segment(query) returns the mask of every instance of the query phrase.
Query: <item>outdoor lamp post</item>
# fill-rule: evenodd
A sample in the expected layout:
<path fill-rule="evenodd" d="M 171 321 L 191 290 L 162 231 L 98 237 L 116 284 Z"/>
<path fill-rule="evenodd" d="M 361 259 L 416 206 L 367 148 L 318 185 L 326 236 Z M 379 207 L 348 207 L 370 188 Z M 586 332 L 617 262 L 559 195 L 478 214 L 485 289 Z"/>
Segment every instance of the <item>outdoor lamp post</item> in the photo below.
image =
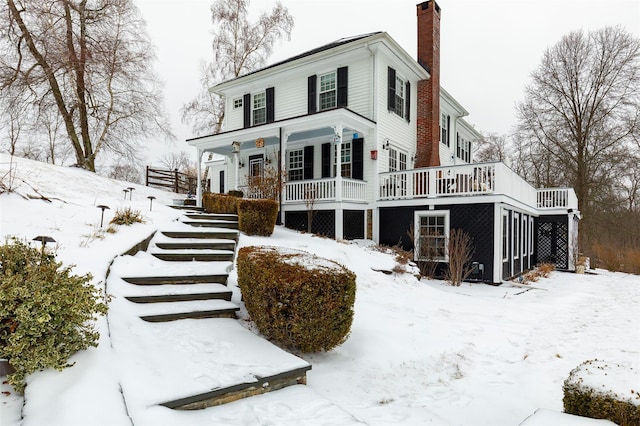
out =
<path fill-rule="evenodd" d="M 44 255 L 44 251 L 46 244 L 50 242 L 52 243 L 56 242 L 56 240 L 49 236 L 37 236 L 32 240 L 35 241 L 40 241 L 42 245 L 41 250 L 41 254 Z"/>
<path fill-rule="evenodd" d="M 126 200 L 127 193 L 130 191 L 127 189 L 123 189 L 124 195 L 124 199 Z"/>
<path fill-rule="evenodd" d="M 152 211 L 152 206 L 153 200 L 157 197 L 151 196 L 146 197 L 150 200 L 150 209 L 148 210 Z"/>
<path fill-rule="evenodd" d="M 96 207 L 101 209 L 101 221 L 100 226 L 102 229 L 103 224 L 104 210 L 107 209 L 111 209 L 108 206 L 104 205 L 99 205 Z"/>
<path fill-rule="evenodd" d="M 126 188 L 128 189 L 129 193 L 129 198 L 131 202 L 132 192 L 133 192 L 135 188 L 131 187 Z"/>

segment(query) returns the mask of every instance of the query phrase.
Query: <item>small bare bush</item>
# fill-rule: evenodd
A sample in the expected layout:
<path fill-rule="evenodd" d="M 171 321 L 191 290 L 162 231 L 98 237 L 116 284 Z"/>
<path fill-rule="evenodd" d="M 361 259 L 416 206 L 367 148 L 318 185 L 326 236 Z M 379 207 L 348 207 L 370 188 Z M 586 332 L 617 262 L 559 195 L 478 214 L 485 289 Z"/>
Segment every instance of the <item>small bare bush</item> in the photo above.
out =
<path fill-rule="evenodd" d="M 471 273 L 473 269 L 471 263 L 472 256 L 474 251 L 472 239 L 469 234 L 461 229 L 451 229 L 449 236 L 448 244 L 449 262 L 449 266 L 445 274 L 445 278 L 452 286 L 459 286 Z"/>
<path fill-rule="evenodd" d="M 128 207 L 124 209 L 117 209 L 114 216 L 109 223 L 112 225 L 131 225 L 135 223 L 146 223 L 140 211 L 138 210 L 134 210 Z"/>

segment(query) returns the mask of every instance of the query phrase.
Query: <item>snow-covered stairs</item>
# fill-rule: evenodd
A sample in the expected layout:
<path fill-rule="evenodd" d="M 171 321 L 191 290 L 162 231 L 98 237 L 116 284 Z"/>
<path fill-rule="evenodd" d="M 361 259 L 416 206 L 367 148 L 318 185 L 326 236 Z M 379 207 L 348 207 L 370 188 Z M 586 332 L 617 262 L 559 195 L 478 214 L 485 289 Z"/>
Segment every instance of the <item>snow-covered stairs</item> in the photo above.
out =
<path fill-rule="evenodd" d="M 207 262 L 206 268 L 218 268 L 217 273 L 180 274 L 174 272 L 170 274 L 122 277 L 123 281 L 131 285 L 125 299 L 138 305 L 136 309 L 141 319 L 151 322 L 161 322 L 189 318 L 235 318 L 239 307 L 231 301 L 231 291 L 226 288 L 228 273 L 232 266 L 235 254 L 235 248 L 238 237 L 237 224 L 237 215 L 214 215 L 188 210 L 183 219 L 174 229 L 161 231 L 151 239 L 147 253 L 162 262 L 156 270 L 168 267 L 177 271 L 184 271 L 202 262 Z M 194 226 L 199 229 L 193 232 Z"/>
<path fill-rule="evenodd" d="M 235 319 L 239 306 L 233 302 L 233 291 L 227 287 L 229 273 L 233 268 L 236 246 L 239 235 L 237 217 L 230 215 L 213 215 L 185 208 L 182 219 L 159 231 L 150 239 L 147 249 L 134 255 L 116 258 L 108 282 L 109 292 L 114 295 L 109 312 L 113 341 L 116 352 L 135 354 L 139 360 L 132 368 L 148 370 L 149 383 L 133 383 L 123 380 L 123 394 L 127 397 L 143 398 L 146 404 L 158 404 L 175 410 L 190 410 L 210 407 L 295 385 L 306 384 L 306 374 L 311 365 L 254 334 Z M 165 344 L 171 342 L 165 350 L 146 355 L 143 348 Z M 130 343 L 132 335 L 137 344 L 133 348 Z"/>

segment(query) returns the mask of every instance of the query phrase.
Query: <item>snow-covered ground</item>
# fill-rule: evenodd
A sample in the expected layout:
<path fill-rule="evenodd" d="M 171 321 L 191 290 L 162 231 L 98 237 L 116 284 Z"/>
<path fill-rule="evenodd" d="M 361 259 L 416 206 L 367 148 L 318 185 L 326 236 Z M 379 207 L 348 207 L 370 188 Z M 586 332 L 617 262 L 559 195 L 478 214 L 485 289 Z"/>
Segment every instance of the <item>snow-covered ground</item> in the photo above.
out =
<path fill-rule="evenodd" d="M 74 355 L 75 366 L 61 372 L 45 371 L 30 375 L 24 400 L 3 384 L 0 399 L 0 425 L 127 425 L 136 421 L 131 413 L 146 412 L 137 424 L 299 425 L 302 417 L 304 424 L 434 425 L 518 425 L 540 408 L 537 422 L 532 418 L 525 424 L 565 424 L 569 420 L 554 413 L 562 411 L 562 384 L 571 370 L 587 359 L 599 359 L 640 370 L 640 277 L 600 270 L 583 275 L 556 272 L 529 287 L 505 285 L 497 287 L 477 284 L 453 288 L 440 281 L 419 281 L 410 274 L 386 275 L 375 270 L 394 268 L 394 258 L 365 242 L 351 243 L 334 241 L 278 228 L 272 237 L 240 237 L 239 245 L 272 245 L 304 250 L 342 263 L 358 275 L 355 317 L 350 338 L 343 345 L 327 353 L 302 355 L 312 365 L 307 384 L 205 410 L 178 412 L 149 404 L 144 395 L 123 400 L 122 385 L 147 380 L 133 368 L 122 368 L 136 363 L 126 357 L 144 354 L 151 359 L 171 346 L 172 342 L 159 339 L 130 339 L 128 351 L 114 351 L 105 317 L 99 320 L 100 346 Z M 96 286 L 104 287 L 106 271 L 114 258 L 156 230 L 174 226 L 181 212 L 167 207 L 175 196 L 169 193 L 104 178 L 73 168 L 56 167 L 21 159 L 13 159 L 15 192 L 0 194 L 0 235 L 31 239 L 39 235 L 53 236 L 59 261 L 76 265 L 76 273 L 92 272 Z M 147 223 L 119 228 L 115 234 L 100 232 L 100 203 L 111 207 L 105 211 L 105 226 L 117 208 L 130 207 L 142 211 Z M 206 323 L 184 320 L 170 325 L 185 336 L 201 332 Z M 7 185 L 10 157 L 0 153 L 0 176 Z M 235 271 L 231 272 L 228 285 L 234 290 L 234 302 L 240 304 Z M 192 350 L 195 360 L 202 346 L 183 346 L 182 351 Z M 182 387 L 179 377 L 165 389 Z M 130 186 L 135 188 L 130 198 L 121 191 Z M 149 195 L 157 197 L 150 212 Z M 208 358 L 201 368 L 213 368 Z"/>

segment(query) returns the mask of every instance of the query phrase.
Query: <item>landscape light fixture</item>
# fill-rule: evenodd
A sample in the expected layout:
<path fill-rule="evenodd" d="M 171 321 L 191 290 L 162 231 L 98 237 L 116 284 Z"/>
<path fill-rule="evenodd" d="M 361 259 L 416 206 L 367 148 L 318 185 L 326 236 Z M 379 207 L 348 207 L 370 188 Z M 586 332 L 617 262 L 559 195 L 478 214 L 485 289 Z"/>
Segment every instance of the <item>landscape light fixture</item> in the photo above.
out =
<path fill-rule="evenodd" d="M 100 226 L 102 229 L 103 224 L 104 210 L 106 209 L 110 209 L 110 207 L 105 205 L 99 205 L 96 207 L 101 209 L 101 221 Z"/>
<path fill-rule="evenodd" d="M 35 241 L 40 241 L 42 245 L 41 250 L 41 254 L 44 255 L 44 250 L 47 243 L 52 242 L 50 243 L 54 243 L 57 241 L 56 240 L 49 236 L 37 236 L 32 240 Z"/>
<path fill-rule="evenodd" d="M 135 188 L 133 187 L 129 187 L 127 188 L 129 191 L 129 198 L 131 202 L 132 192 L 133 192 Z"/>
<path fill-rule="evenodd" d="M 148 210 L 152 211 L 152 206 L 153 200 L 157 197 L 151 196 L 146 197 L 150 200 L 150 209 Z"/>
<path fill-rule="evenodd" d="M 126 200 L 127 193 L 130 191 L 127 189 L 123 189 L 124 195 L 124 199 Z"/>

